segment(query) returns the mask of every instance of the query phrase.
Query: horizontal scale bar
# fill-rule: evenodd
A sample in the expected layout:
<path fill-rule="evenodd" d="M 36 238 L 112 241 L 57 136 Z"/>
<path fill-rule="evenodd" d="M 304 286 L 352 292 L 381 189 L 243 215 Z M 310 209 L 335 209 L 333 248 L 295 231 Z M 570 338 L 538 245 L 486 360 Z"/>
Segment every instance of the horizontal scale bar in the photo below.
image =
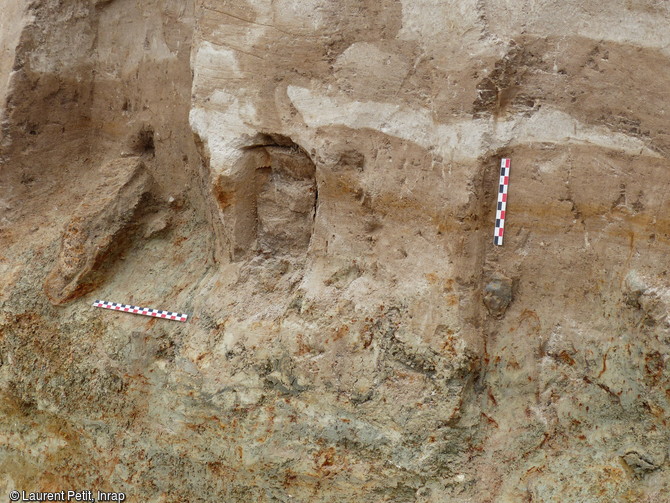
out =
<path fill-rule="evenodd" d="M 92 305 L 96 307 L 130 313 L 177 321 L 186 322 L 188 317 L 188 314 L 177 313 L 148 308 L 144 308 L 137 306 L 114 303 L 106 301 L 96 300 Z"/>

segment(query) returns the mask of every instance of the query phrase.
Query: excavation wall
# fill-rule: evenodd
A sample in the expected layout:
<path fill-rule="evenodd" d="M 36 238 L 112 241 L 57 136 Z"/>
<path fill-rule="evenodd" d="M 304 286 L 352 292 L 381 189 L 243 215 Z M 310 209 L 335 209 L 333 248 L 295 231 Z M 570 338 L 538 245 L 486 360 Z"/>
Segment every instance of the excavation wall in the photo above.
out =
<path fill-rule="evenodd" d="M 0 26 L 0 499 L 17 491 L 120 490 L 136 502 L 551 502 L 572 503 L 670 501 L 670 274 L 670 136 L 666 109 L 670 106 L 670 8 L 660 1 L 348 0 L 37 0 L 5 1 Z M 499 168 L 501 157 L 512 159 L 504 246 L 492 244 Z M 95 299 L 189 313 L 187 324 L 92 308 Z"/>

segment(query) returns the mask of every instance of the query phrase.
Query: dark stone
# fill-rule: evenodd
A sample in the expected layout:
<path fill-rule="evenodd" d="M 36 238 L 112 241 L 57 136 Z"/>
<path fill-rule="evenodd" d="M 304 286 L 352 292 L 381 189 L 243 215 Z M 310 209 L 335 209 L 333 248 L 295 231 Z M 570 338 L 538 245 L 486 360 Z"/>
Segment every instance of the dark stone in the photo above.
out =
<path fill-rule="evenodd" d="M 495 274 L 490 282 L 485 286 L 484 291 L 483 301 L 489 313 L 496 318 L 502 318 L 513 298 L 512 289 L 512 280 L 500 274 Z"/>

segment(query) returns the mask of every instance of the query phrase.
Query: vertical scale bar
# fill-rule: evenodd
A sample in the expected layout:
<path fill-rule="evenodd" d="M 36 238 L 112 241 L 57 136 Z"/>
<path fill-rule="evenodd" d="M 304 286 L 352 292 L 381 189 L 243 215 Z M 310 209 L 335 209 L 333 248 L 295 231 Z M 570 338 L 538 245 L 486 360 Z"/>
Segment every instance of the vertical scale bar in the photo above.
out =
<path fill-rule="evenodd" d="M 501 163 L 498 198 L 497 201 L 496 216 L 494 234 L 494 244 L 500 246 L 503 244 L 504 225 L 505 221 L 507 197 L 508 191 L 511 160 L 508 158 L 502 158 Z"/>

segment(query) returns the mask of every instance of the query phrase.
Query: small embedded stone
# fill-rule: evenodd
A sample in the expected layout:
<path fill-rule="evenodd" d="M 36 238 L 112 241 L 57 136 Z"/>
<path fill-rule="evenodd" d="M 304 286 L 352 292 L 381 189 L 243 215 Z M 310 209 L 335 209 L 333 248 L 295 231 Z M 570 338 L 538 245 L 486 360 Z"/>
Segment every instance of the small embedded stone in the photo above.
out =
<path fill-rule="evenodd" d="M 637 478 L 641 478 L 647 474 L 659 468 L 659 464 L 649 457 L 636 451 L 630 451 L 622 456 L 622 460 Z"/>
<path fill-rule="evenodd" d="M 489 313 L 496 318 L 501 318 L 504 314 L 513 299 L 512 288 L 512 280 L 500 274 L 496 274 L 489 283 L 485 286 L 484 291 L 483 301 Z"/>

